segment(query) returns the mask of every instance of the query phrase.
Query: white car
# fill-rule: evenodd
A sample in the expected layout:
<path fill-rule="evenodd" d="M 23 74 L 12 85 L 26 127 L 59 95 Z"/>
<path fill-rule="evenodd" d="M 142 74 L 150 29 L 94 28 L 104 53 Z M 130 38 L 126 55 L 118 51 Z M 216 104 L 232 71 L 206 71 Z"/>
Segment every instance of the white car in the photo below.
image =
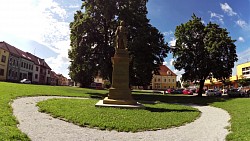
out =
<path fill-rule="evenodd" d="M 19 82 L 26 84 L 31 84 L 31 81 L 27 79 L 23 79 Z"/>

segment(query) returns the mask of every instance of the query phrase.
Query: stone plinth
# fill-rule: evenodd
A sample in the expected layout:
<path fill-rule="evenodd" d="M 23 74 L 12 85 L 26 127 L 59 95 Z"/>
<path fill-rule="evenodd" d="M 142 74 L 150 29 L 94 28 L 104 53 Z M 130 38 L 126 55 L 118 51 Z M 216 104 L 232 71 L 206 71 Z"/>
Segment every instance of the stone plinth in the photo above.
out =
<path fill-rule="evenodd" d="M 109 91 L 108 97 L 104 98 L 105 99 L 98 103 L 100 104 L 96 104 L 96 106 L 100 106 L 117 107 L 127 107 L 127 108 L 135 106 L 135 107 L 139 108 L 143 108 L 145 106 L 143 106 L 137 102 L 132 98 L 131 91 L 129 87 L 129 54 L 127 50 L 125 49 L 117 49 L 115 54 L 113 58 L 112 56 L 113 69 L 112 76 L 112 85 Z M 122 106 L 117 106 L 120 105 Z"/>

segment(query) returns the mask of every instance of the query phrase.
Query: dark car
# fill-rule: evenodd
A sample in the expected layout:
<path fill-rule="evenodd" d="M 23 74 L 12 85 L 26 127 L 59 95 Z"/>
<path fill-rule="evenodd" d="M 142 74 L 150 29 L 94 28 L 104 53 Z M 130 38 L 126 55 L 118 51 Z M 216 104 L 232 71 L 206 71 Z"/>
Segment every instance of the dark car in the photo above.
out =
<path fill-rule="evenodd" d="M 185 89 L 176 89 L 171 92 L 173 94 L 183 94 L 183 90 Z"/>
<path fill-rule="evenodd" d="M 227 93 L 229 97 L 241 97 L 245 96 L 245 93 L 242 91 L 238 89 L 229 89 Z"/>

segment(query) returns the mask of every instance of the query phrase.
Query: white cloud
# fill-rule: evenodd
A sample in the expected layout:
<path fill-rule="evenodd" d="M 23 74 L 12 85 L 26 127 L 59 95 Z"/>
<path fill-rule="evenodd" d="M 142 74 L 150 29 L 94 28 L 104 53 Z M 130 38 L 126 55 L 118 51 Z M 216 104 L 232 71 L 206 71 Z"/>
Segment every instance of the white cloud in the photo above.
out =
<path fill-rule="evenodd" d="M 65 71 L 69 62 L 67 57 L 68 55 L 68 50 L 70 46 L 70 42 L 69 33 L 70 35 L 69 23 L 64 21 L 68 18 L 68 14 L 66 10 L 56 2 L 52 0 L 27 0 L 23 1 L 9 0 L 1 3 L 0 8 L 1 12 L 0 13 L 0 20 L 1 18 L 0 27 L 0 33 L 7 35 L 15 35 L 15 37 L 22 38 L 35 41 L 48 47 L 59 55 L 48 59 L 48 63 L 53 70 L 59 71 L 55 73 L 60 73 L 61 71 Z M 64 69 L 57 69 L 64 66 Z"/>
<path fill-rule="evenodd" d="M 169 63 L 165 61 L 164 60 L 163 65 L 167 66 L 168 64 Z"/>
<path fill-rule="evenodd" d="M 215 19 L 219 21 L 220 23 L 224 24 L 223 18 L 224 16 L 213 12 L 209 11 L 210 13 L 210 17 L 211 19 Z"/>
<path fill-rule="evenodd" d="M 246 42 L 245 41 L 243 37 L 239 37 L 238 40 L 238 41 L 242 42 Z"/>
<path fill-rule="evenodd" d="M 170 59 L 169 64 L 171 66 L 173 66 L 174 59 L 172 59 L 174 58 Z"/>
<path fill-rule="evenodd" d="M 249 61 L 250 61 L 250 47 L 247 47 L 249 48 L 241 52 L 237 53 L 238 57 L 238 59 L 237 63 L 240 63 L 238 64 L 243 63 Z"/>
<path fill-rule="evenodd" d="M 180 77 L 181 79 L 183 72 L 184 74 L 184 70 L 182 70 L 180 71 L 175 69 L 173 72 L 177 75 L 177 81 L 180 81 Z"/>
<path fill-rule="evenodd" d="M 170 46 L 175 46 L 176 44 L 176 39 L 173 37 L 172 37 L 170 42 L 169 43 Z"/>
<path fill-rule="evenodd" d="M 233 16 L 237 15 L 237 13 L 233 11 L 233 9 L 226 3 L 222 4 L 221 2 L 220 4 L 221 8 L 224 12 L 225 13 L 229 15 L 229 16 Z"/>
<path fill-rule="evenodd" d="M 174 34 L 172 30 L 169 31 L 165 32 L 163 32 L 164 37 L 165 36 L 169 36 Z"/>
<path fill-rule="evenodd" d="M 236 21 L 236 24 L 242 28 L 243 28 L 247 27 L 247 23 L 243 20 L 240 19 Z"/>

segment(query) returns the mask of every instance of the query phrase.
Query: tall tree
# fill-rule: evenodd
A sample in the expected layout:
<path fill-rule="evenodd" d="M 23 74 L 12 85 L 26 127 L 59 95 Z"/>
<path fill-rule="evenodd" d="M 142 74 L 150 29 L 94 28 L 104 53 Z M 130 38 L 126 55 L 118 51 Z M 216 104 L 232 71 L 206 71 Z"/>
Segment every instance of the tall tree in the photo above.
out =
<path fill-rule="evenodd" d="M 201 18 L 199 18 L 193 15 L 191 20 L 186 23 L 180 25 L 176 27 L 175 35 L 176 37 L 176 45 L 173 49 L 173 56 L 177 59 L 173 62 L 176 69 L 180 70 L 184 69 L 184 73 L 181 78 L 184 80 L 198 81 L 200 85 L 198 95 L 202 97 L 202 92 L 205 80 L 210 77 L 215 78 L 219 80 L 224 80 L 228 78 L 232 73 L 232 69 L 234 66 L 234 64 L 237 60 L 236 47 L 234 42 L 228 34 L 227 30 L 219 27 L 219 25 L 210 22 L 206 26 L 201 22 Z"/>
<path fill-rule="evenodd" d="M 163 58 L 167 56 L 168 50 L 167 45 L 164 41 L 163 36 L 156 28 L 149 24 L 149 21 L 146 16 L 147 12 L 146 4 L 148 0 L 84 0 L 82 7 L 86 12 L 77 11 L 74 17 L 74 21 L 70 24 L 71 32 L 71 48 L 69 51 L 69 57 L 71 60 L 70 71 L 70 75 L 72 79 L 85 84 L 84 80 L 89 81 L 98 74 L 107 79 L 112 80 L 112 65 L 111 58 L 114 54 L 115 51 L 114 46 L 114 34 L 117 26 L 120 20 L 124 20 L 128 30 L 128 49 L 130 53 L 131 62 L 130 63 L 130 84 L 135 85 L 149 85 L 152 78 L 152 72 L 157 70 L 160 63 L 163 62 Z M 86 75 L 82 74 L 88 74 L 86 79 Z"/>

